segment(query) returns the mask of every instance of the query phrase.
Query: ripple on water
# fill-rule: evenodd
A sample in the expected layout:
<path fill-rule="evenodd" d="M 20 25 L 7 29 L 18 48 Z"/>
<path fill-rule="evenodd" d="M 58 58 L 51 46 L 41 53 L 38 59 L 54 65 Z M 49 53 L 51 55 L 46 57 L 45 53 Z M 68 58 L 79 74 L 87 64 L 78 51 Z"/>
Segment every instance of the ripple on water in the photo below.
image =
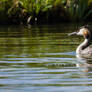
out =
<path fill-rule="evenodd" d="M 68 33 L 75 30 L 72 25 L 66 26 L 64 23 L 63 25 L 53 26 L 39 26 L 37 27 L 31 26 L 31 28 L 11 27 L 0 27 L 0 92 L 19 92 L 17 91 L 24 92 L 28 91 L 37 92 L 85 92 L 91 92 L 92 88 L 92 72 L 85 72 L 81 71 L 79 67 L 76 67 L 77 61 L 76 56 L 75 58 L 76 53 L 74 52 L 76 48 L 76 39 L 78 44 L 79 42 L 80 44 L 80 38 L 72 38 L 72 37 L 68 39 L 67 34 Z"/>

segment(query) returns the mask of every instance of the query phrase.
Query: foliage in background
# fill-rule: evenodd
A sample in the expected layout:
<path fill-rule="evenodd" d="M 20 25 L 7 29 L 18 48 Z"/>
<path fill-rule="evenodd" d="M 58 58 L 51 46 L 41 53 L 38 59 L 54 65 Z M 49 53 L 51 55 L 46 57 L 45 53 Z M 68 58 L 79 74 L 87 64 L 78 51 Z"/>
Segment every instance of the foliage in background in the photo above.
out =
<path fill-rule="evenodd" d="M 35 23 L 41 23 L 58 22 L 75 21 L 84 21 L 89 19 L 89 21 L 92 17 L 92 0 L 0 0 L 0 23 L 12 23 L 21 24 L 32 23 L 30 24 Z"/>
<path fill-rule="evenodd" d="M 71 0 L 70 4 L 67 10 L 69 11 L 70 16 L 71 20 L 78 21 L 82 21 L 87 19 L 92 13 L 92 0 Z"/>

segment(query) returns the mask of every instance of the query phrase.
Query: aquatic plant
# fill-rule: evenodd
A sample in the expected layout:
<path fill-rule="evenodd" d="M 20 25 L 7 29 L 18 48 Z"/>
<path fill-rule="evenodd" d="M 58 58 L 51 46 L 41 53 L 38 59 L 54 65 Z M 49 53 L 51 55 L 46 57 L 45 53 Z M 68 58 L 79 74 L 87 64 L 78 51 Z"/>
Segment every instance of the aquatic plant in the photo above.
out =
<path fill-rule="evenodd" d="M 66 21 L 84 21 L 92 18 L 92 0 L 1 0 L 0 3 L 0 22 L 2 19 L 2 22 L 6 21 L 18 24 L 33 23 L 53 22 L 57 22 L 57 21 L 61 22 Z"/>
<path fill-rule="evenodd" d="M 88 15 L 92 14 L 92 7 L 91 3 L 92 5 L 92 0 L 72 0 L 74 1 L 70 0 L 71 1 L 69 7 L 66 9 L 68 10 L 70 15 L 70 19 L 73 21 L 81 21 L 85 20 L 90 16 Z"/>
<path fill-rule="evenodd" d="M 23 19 L 24 21 L 25 12 L 26 12 L 24 8 L 23 3 L 21 1 L 17 1 L 13 3 L 12 7 L 8 9 L 8 16 L 12 22 L 16 23 L 20 23 L 24 22 Z"/>
<path fill-rule="evenodd" d="M 10 7 L 11 3 L 11 0 L 9 3 L 9 0 L 1 0 L 0 3 L 0 22 L 1 24 L 6 23 L 7 19 L 8 21 L 7 12 Z"/>

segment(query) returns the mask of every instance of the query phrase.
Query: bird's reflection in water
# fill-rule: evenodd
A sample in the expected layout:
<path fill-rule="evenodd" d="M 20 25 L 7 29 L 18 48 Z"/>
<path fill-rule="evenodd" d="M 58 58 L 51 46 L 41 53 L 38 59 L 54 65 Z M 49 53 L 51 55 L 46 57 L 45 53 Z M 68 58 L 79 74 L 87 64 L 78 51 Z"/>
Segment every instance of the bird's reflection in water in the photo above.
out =
<path fill-rule="evenodd" d="M 78 63 L 75 65 L 78 67 L 81 69 L 82 69 L 83 72 L 87 72 L 92 71 L 92 58 L 90 59 L 85 59 L 81 58 L 83 59 L 78 59 Z"/>

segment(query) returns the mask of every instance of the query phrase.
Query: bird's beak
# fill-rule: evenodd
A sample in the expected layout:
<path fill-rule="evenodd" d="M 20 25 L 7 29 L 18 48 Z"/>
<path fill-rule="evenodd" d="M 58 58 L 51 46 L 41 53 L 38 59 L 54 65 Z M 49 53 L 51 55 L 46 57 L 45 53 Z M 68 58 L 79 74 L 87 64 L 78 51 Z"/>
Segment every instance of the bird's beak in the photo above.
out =
<path fill-rule="evenodd" d="M 69 33 L 68 36 L 75 35 L 78 33 L 76 32 L 72 32 L 74 33 Z"/>

